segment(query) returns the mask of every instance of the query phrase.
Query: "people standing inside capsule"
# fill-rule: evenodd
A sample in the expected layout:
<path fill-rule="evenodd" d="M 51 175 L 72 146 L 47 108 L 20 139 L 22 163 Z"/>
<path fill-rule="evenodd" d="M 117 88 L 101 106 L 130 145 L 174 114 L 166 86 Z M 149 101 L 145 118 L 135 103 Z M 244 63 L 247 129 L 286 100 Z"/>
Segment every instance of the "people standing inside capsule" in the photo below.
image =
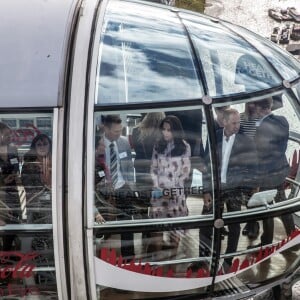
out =
<path fill-rule="evenodd" d="M 255 140 L 258 157 L 258 164 L 260 191 L 263 191 L 273 189 L 277 189 L 277 194 L 274 200 L 278 202 L 286 200 L 284 185 L 285 180 L 289 173 L 290 167 L 285 153 L 286 153 L 289 135 L 289 125 L 287 119 L 283 116 L 276 115 L 272 113 L 273 98 L 272 97 L 255 102 L 257 114 L 260 118 L 256 131 Z M 271 244 L 273 240 L 274 230 L 274 218 L 269 218 L 264 220 L 263 221 L 263 232 L 261 236 L 261 245 Z M 295 228 L 294 221 L 291 214 L 286 214 L 281 217 L 287 235 L 290 235 Z"/>
<path fill-rule="evenodd" d="M 136 187 L 139 194 L 139 200 L 142 202 L 141 205 L 144 206 L 144 212 L 143 217 L 148 217 L 148 207 L 150 206 L 150 202 L 152 186 L 152 179 L 150 175 L 150 168 L 153 150 L 154 146 L 161 136 L 161 132 L 159 128 L 161 122 L 165 117 L 165 113 L 161 112 L 152 112 L 146 114 L 142 120 L 137 126 L 133 128 L 132 133 L 132 145 L 135 151 L 134 167 L 136 174 Z"/>
<path fill-rule="evenodd" d="M 240 116 L 238 110 L 229 108 L 223 111 L 223 119 L 224 129 L 220 129 L 216 131 L 217 139 L 217 151 L 219 163 L 219 174 L 221 181 L 221 196 L 219 200 L 222 201 L 221 208 L 225 202 L 228 212 L 240 211 L 242 202 L 242 193 L 249 193 L 255 189 L 257 185 L 256 175 L 257 173 L 257 159 L 255 146 L 253 141 L 247 136 L 240 132 Z M 235 223 L 228 225 L 229 232 L 228 234 L 227 247 L 225 253 L 228 254 L 236 252 L 240 234 L 240 225 Z M 209 171 L 205 174 L 204 181 L 204 206 L 208 208 L 212 206 L 211 189 L 211 172 Z M 233 257 L 228 257 L 224 259 L 224 270 L 228 271 L 233 261 Z M 212 229 L 205 231 L 205 240 L 208 241 L 211 239 Z M 199 248 L 199 256 L 203 256 L 203 249 Z M 200 228 L 200 243 L 203 236 Z M 198 267 L 203 267 L 200 263 Z"/>
<path fill-rule="evenodd" d="M 122 125 L 122 121 L 119 115 L 107 115 L 103 117 L 104 133 L 105 155 L 105 162 L 108 167 L 110 184 L 113 196 L 115 198 L 116 206 L 120 211 L 120 213 L 117 218 L 119 220 L 128 220 L 132 219 L 134 211 L 133 206 L 135 196 L 133 192 L 134 176 L 134 170 L 131 152 L 131 148 L 127 139 L 121 135 L 123 127 Z M 131 232 L 121 232 L 121 254 L 124 259 L 132 259 L 135 253 L 134 250 L 134 234 Z"/>
<path fill-rule="evenodd" d="M 186 201 L 186 196 L 184 192 L 185 182 L 189 177 L 191 165 L 190 159 L 191 153 L 189 144 L 183 139 L 184 133 L 180 120 L 174 116 L 168 116 L 160 123 L 160 128 L 162 135 L 160 139 L 154 147 L 151 166 L 151 174 L 153 182 L 153 189 L 151 201 L 150 218 L 168 218 L 188 216 L 188 209 Z M 163 246 L 163 232 L 157 232 L 152 234 L 155 241 L 150 252 L 154 252 L 153 259 L 155 260 L 160 257 L 160 252 Z M 169 233 L 169 237 L 170 247 L 176 255 L 179 246 L 181 230 L 175 230 Z"/>
<path fill-rule="evenodd" d="M 94 215 L 96 223 L 104 223 L 105 219 L 110 220 L 116 219 L 114 217 L 115 202 L 112 196 L 111 198 L 111 186 L 109 178 L 109 173 L 108 168 L 106 164 L 105 157 L 105 146 L 103 134 L 96 136 L 95 147 L 95 194 L 96 196 L 94 208 Z M 105 210 L 102 216 L 99 209 Z M 101 208 L 96 206 L 101 206 Z"/>
<path fill-rule="evenodd" d="M 22 182 L 24 186 L 26 194 L 26 203 L 28 211 L 28 221 L 35 223 L 52 223 L 51 198 L 51 185 L 52 187 L 51 178 L 52 170 L 51 166 L 52 156 L 52 143 L 50 138 L 45 134 L 39 134 L 33 139 L 29 151 L 24 156 L 24 162 L 22 168 Z M 44 208 L 48 208 L 48 211 L 40 212 L 34 212 L 30 213 L 30 208 L 37 209 Z"/>
<path fill-rule="evenodd" d="M 191 151 L 191 156 L 194 157 L 198 156 L 202 156 L 204 151 L 203 147 L 202 138 L 202 122 L 203 116 L 202 109 L 194 109 L 192 110 L 184 110 L 170 111 L 166 112 L 166 115 L 172 115 L 177 117 L 180 121 L 182 125 L 185 137 L 186 142 L 190 145 Z"/>
<path fill-rule="evenodd" d="M 249 102 L 245 103 L 245 110 L 240 115 L 240 131 L 247 135 L 251 138 L 254 139 L 256 132 L 256 128 L 257 122 L 260 118 L 258 117 L 256 109 L 255 102 Z"/>
<path fill-rule="evenodd" d="M 256 124 L 259 119 L 259 118 L 256 112 L 255 102 L 249 102 L 245 103 L 245 111 L 240 114 L 241 126 L 241 131 L 252 139 L 254 139 L 256 132 Z M 248 238 L 252 239 L 256 239 L 258 237 L 259 233 L 260 226 L 258 221 L 254 221 L 252 222 L 248 222 L 243 229 L 242 234 L 248 236 Z"/>
<path fill-rule="evenodd" d="M 212 228 L 202 228 L 199 232 L 199 256 L 202 257 L 209 256 L 211 247 L 212 247 L 211 242 Z M 216 133 L 220 130 L 222 131 L 224 128 L 224 111 L 230 109 L 229 104 L 224 106 L 216 107 L 214 108 L 216 116 L 214 122 Z M 203 179 L 207 181 L 211 174 L 206 172 L 209 168 L 209 150 L 208 143 L 206 143 L 203 159 L 204 163 L 199 168 L 203 174 Z M 202 211 L 202 215 L 213 214 L 213 204 L 211 200 L 211 196 L 210 193 L 204 193 L 203 195 L 204 201 Z M 191 264 L 191 269 L 198 269 L 200 264 L 198 262 Z M 224 226 L 221 230 L 222 236 L 228 235 L 228 232 Z"/>
<path fill-rule="evenodd" d="M 166 112 L 166 115 L 172 115 L 177 117 L 181 122 L 184 133 L 184 140 L 190 145 L 191 153 L 191 169 L 190 173 L 189 178 L 185 183 L 185 187 L 192 187 L 194 171 L 195 170 L 202 172 L 202 166 L 204 166 L 202 159 L 204 155 L 204 150 L 202 138 L 202 125 L 203 116 L 202 109 L 196 108 L 195 109 L 170 111 Z"/>
<path fill-rule="evenodd" d="M 4 123 L 0 122 L 0 188 L 1 186 L 0 194 L 0 221 L 1 225 L 10 224 L 16 224 L 21 222 L 21 209 L 17 186 L 17 182 L 19 177 L 19 160 L 17 152 L 17 148 L 11 143 L 12 132 L 11 128 Z M 8 251 L 12 250 L 12 246 L 15 239 L 17 235 L 6 234 L 8 235 L 2 235 L 3 246 L 2 251 Z"/>
<path fill-rule="evenodd" d="M 216 131 L 224 128 L 224 111 L 230 108 L 230 106 L 229 105 L 225 105 L 227 106 L 215 107 L 216 118 L 215 119 L 215 127 Z"/>

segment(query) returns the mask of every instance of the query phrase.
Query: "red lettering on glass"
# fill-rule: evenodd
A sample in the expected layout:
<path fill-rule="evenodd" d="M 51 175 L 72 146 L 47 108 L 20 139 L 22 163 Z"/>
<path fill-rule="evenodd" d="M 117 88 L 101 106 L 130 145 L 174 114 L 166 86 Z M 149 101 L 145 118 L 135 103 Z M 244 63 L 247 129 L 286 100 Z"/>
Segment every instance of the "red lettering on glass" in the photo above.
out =
<path fill-rule="evenodd" d="M 126 270 L 147 275 L 157 276 L 162 277 L 178 277 L 179 273 L 174 274 L 172 269 L 168 269 L 167 272 L 164 272 L 164 268 L 152 266 L 148 263 L 144 264 L 135 260 L 134 256 L 130 263 L 123 259 L 121 255 L 117 257 L 115 249 L 102 248 L 100 251 L 100 258 L 106 262 Z M 241 262 L 239 258 L 235 258 L 231 267 L 228 273 L 234 273 L 252 266 L 253 264 L 258 263 L 263 260 L 269 257 L 274 253 L 291 241 L 299 236 L 300 236 L 300 230 L 296 229 L 285 239 L 275 245 L 271 247 L 261 248 L 257 251 L 248 256 Z M 209 271 L 205 268 L 198 268 L 196 277 L 200 278 L 209 277 L 210 275 Z M 186 270 L 185 277 L 188 278 L 193 277 L 190 269 L 189 268 Z M 224 271 L 221 267 L 216 275 L 225 275 Z"/>
<path fill-rule="evenodd" d="M 30 253 L 22 254 L 24 253 L 14 251 L 8 252 L 1 251 L 0 254 L 1 265 L 6 264 L 5 266 L 1 266 L 0 269 L 0 278 L 3 279 L 7 278 L 10 274 L 14 279 L 18 278 L 22 279 L 23 278 L 28 278 L 32 276 L 33 274 L 33 269 L 37 266 L 31 261 L 35 258 L 40 254 L 34 252 Z M 11 260 L 12 257 L 17 257 L 17 261 L 15 265 L 11 264 L 12 265 L 9 264 Z"/>
<path fill-rule="evenodd" d="M 24 128 L 13 130 L 12 135 L 12 142 L 16 144 L 18 146 L 20 146 L 25 143 L 31 142 L 33 138 L 37 135 L 41 133 L 39 129 L 32 124 L 28 123 L 27 125 L 26 123 L 26 128 Z"/>

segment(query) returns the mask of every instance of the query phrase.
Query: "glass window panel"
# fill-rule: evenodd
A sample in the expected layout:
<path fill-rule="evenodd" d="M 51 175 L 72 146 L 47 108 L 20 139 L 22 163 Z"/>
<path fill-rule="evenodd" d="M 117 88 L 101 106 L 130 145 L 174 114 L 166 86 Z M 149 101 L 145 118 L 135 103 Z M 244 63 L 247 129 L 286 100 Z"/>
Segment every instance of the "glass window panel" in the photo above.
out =
<path fill-rule="evenodd" d="M 118 125 L 109 123 L 114 112 L 104 114 L 95 111 L 95 221 L 101 223 L 103 217 L 105 220 L 105 226 L 113 225 L 117 220 L 121 229 L 124 222 L 145 220 L 152 223 L 169 218 L 170 222 L 196 216 L 200 219 L 210 220 L 211 225 L 201 228 L 201 234 L 206 237 L 208 229 L 211 235 L 213 231 L 213 204 L 208 208 L 204 208 L 203 193 L 203 179 L 211 181 L 211 174 L 203 176 L 210 167 L 210 151 L 208 147 L 206 121 L 201 107 L 165 109 L 162 113 L 154 110 L 125 112 L 118 113 Z M 177 270 L 177 276 L 186 271 L 188 265 L 194 263 L 193 268 L 196 274 L 202 263 L 209 268 L 211 257 L 211 236 L 207 239 L 202 238 L 199 246 L 199 228 L 186 229 L 182 228 L 155 232 L 144 231 L 131 234 L 125 229 L 122 235 L 112 235 L 101 234 L 101 225 L 95 225 L 95 244 L 100 243 L 100 248 L 114 249 L 118 255 L 126 259 L 134 257 L 146 263 L 155 264 L 158 260 L 167 273 L 171 269 Z M 120 187 L 120 173 L 116 184 L 112 184 L 113 178 L 112 174 L 113 168 L 108 157 L 112 156 L 109 145 L 116 138 L 117 153 L 119 164 L 117 168 L 121 173 L 125 170 L 124 165 L 126 160 L 127 170 L 123 175 L 124 185 Z M 170 128 L 164 128 L 169 123 Z M 171 139 L 167 137 L 172 133 Z M 101 250 L 97 249 L 96 254 Z"/>
<path fill-rule="evenodd" d="M 235 26 L 231 24 L 226 23 L 226 27 L 227 26 L 239 34 L 240 34 L 263 54 L 267 59 L 274 67 L 279 74 L 284 78 L 282 79 L 291 80 L 296 79 L 300 73 L 300 64 L 298 60 L 292 55 L 287 52 L 278 46 L 274 45 L 274 43 L 265 39 L 260 36 L 253 33 L 244 28 Z"/>
<path fill-rule="evenodd" d="M 51 295 L 57 298 L 55 268 L 54 263 L 53 250 L 51 176 L 52 166 L 52 142 L 50 137 L 40 132 L 38 127 L 27 126 L 28 122 L 32 125 L 40 118 L 46 118 L 52 121 L 52 113 L 35 113 L 21 114 L 15 113 L 14 115 L 17 127 L 13 128 L 8 127 L 6 123 L 0 121 L 0 142 L 1 146 L 0 163 L 0 221 L 1 225 L 0 238 L 0 251 L 1 261 L 0 274 L 1 280 L 0 295 L 10 297 L 22 297 L 27 293 L 33 293 L 37 295 Z M 0 114 L 0 120 L 9 119 L 9 114 Z M 48 130 L 52 136 L 52 125 Z"/>
<path fill-rule="evenodd" d="M 183 234 L 178 247 L 177 256 L 172 245 L 174 242 L 174 231 L 158 231 L 151 234 L 151 238 L 144 233 L 135 233 L 136 249 L 136 258 L 130 263 L 123 259 L 120 251 L 119 234 L 115 234 L 108 236 L 99 236 L 95 240 L 95 264 L 96 274 L 95 278 L 98 295 L 98 300 L 107 297 L 116 298 L 120 290 L 126 290 L 126 299 L 131 299 L 135 297 L 142 299 L 164 297 L 164 296 L 173 297 L 183 296 L 192 293 L 204 296 L 207 295 L 206 286 L 211 284 L 212 280 L 210 276 L 211 262 L 211 257 L 206 257 L 198 258 L 198 228 L 190 228 Z M 105 262 L 109 262 L 109 268 L 112 275 L 111 279 L 107 278 L 104 284 L 103 278 L 100 274 L 103 269 Z M 131 276 L 135 276 L 139 273 L 140 284 L 136 285 L 136 280 L 128 280 Z M 193 285 L 185 280 L 188 277 L 195 278 Z M 127 278 L 128 284 L 123 285 L 125 278 Z M 162 246 L 160 250 L 156 246 L 158 243 Z M 108 283 L 112 288 L 106 289 Z M 193 269 L 189 268 L 194 261 Z M 147 254 L 144 249 L 148 249 Z"/>
<path fill-rule="evenodd" d="M 227 274 L 245 267 L 250 269 L 242 271 L 238 278 L 244 282 L 258 283 L 268 279 L 282 275 L 282 270 L 286 270 L 292 265 L 294 254 L 287 251 L 279 250 L 283 243 L 290 239 L 295 237 L 295 231 L 298 226 L 297 221 L 298 212 L 283 213 L 274 218 L 262 219 L 258 214 L 273 209 L 281 213 L 286 206 L 295 206 L 298 201 L 299 185 L 299 124 L 298 105 L 285 93 L 279 93 L 262 99 L 254 99 L 245 103 L 241 102 L 237 104 L 229 103 L 230 108 L 238 110 L 240 117 L 240 134 L 247 134 L 255 143 L 258 162 L 256 188 L 250 189 L 245 189 L 245 186 L 239 186 L 233 189 L 228 182 L 231 170 L 235 167 L 234 160 L 240 165 L 243 160 L 238 158 L 236 151 L 238 140 L 236 134 L 229 158 L 227 173 L 227 182 L 222 185 L 221 198 L 224 202 L 224 221 L 231 217 L 244 215 L 252 215 L 254 219 L 250 222 L 238 224 L 238 223 L 228 225 L 228 235 L 221 245 L 221 258 L 220 265 Z M 280 265 L 280 272 L 272 271 L 261 272 L 261 266 L 255 264 L 261 256 L 266 259 L 263 265 L 270 269 L 273 264 Z M 224 118 L 224 132 L 228 132 L 230 128 L 228 120 Z M 222 163 L 225 159 L 224 152 L 220 154 L 223 148 L 217 146 Z M 246 176 L 246 172 L 242 173 L 236 167 L 235 171 L 241 179 Z M 266 250 L 260 250 L 261 245 L 266 248 L 274 246 L 272 254 Z M 271 110 L 268 109 L 271 102 L 263 101 L 267 98 L 271 98 L 273 105 Z M 250 141 L 247 141 L 247 148 L 243 152 L 244 156 L 250 148 Z M 260 275 L 255 278 L 251 276 L 251 272 Z M 294 132 L 293 137 L 289 135 L 289 129 Z M 250 174 L 255 178 L 254 169 Z M 245 155 L 244 160 L 251 162 Z M 221 169 L 219 170 L 221 178 L 222 183 Z M 253 256 L 249 256 L 250 250 Z M 292 247 L 292 243 L 287 247 Z M 256 246 L 256 251 L 252 250 Z M 224 167 L 221 163 L 220 168 Z"/>
<path fill-rule="evenodd" d="M 37 118 L 36 120 L 36 124 L 38 128 L 44 127 L 48 128 L 46 127 L 51 128 L 52 126 L 52 119 L 50 118 Z"/>
<path fill-rule="evenodd" d="M 133 210 L 141 206 L 147 210 L 143 212 L 147 218 L 150 200 L 163 198 L 168 199 L 174 198 L 174 206 L 176 213 L 162 212 L 160 208 L 164 203 L 160 203 L 158 210 L 164 219 L 170 213 L 174 217 L 200 214 L 198 209 L 189 210 L 185 203 L 187 199 L 197 196 L 201 196 L 203 188 L 203 172 L 207 172 L 210 164 L 206 124 L 201 108 L 185 109 L 175 109 L 160 112 L 154 111 L 135 113 L 107 114 L 95 113 L 95 150 L 96 156 L 95 179 L 96 199 L 99 203 L 103 202 L 107 205 L 114 200 L 110 192 L 113 187 L 110 162 L 110 144 L 113 140 L 117 149 L 118 163 L 118 172 L 125 170 L 123 174 L 117 178 L 117 187 L 125 185 L 129 187 L 128 192 L 132 197 Z M 176 141 L 175 147 L 174 142 L 170 142 L 170 150 L 168 144 L 164 137 L 161 123 L 164 118 L 168 118 L 166 122 L 175 122 L 170 125 L 176 127 L 172 139 Z M 119 124 L 105 125 L 106 117 L 118 119 Z M 118 209 L 112 208 L 114 214 L 118 214 Z M 179 152 L 171 152 L 174 147 Z M 183 206 L 175 204 L 183 201 Z M 119 206 L 115 203 L 111 206 Z M 171 212 L 173 207 L 169 206 Z M 122 142 L 122 147 L 118 145 Z"/>
<path fill-rule="evenodd" d="M 0 295 L 2 299 L 18 299 L 26 297 L 30 299 L 34 294 L 34 297 L 57 299 L 57 289 L 54 262 L 53 244 L 52 233 L 45 232 L 41 234 L 23 233 L 19 231 L 13 244 L 13 248 L 9 251 L 0 251 L 1 266 L 0 268 L 1 280 Z M 3 240 L 9 239 L 11 235 L 2 235 Z"/>
<path fill-rule="evenodd" d="M 282 80 L 265 59 L 248 43 L 239 36 L 226 29 L 220 24 L 212 22 L 203 18 L 193 17 L 189 15 L 181 13 L 184 23 L 190 34 L 203 67 L 209 90 L 210 96 L 218 96 L 246 92 L 252 92 L 280 85 Z M 219 45 L 222 45 L 221 49 Z"/>
<path fill-rule="evenodd" d="M 145 5 L 141 15 L 140 6 L 134 3 L 112 1 L 108 5 L 105 18 L 103 31 L 100 42 L 98 76 L 95 104 L 165 101 L 199 98 L 203 95 L 199 82 L 192 55 L 188 38 L 184 29 L 178 18 L 174 14 L 167 10 L 163 12 L 154 7 Z M 160 17 L 160 22 L 156 22 L 158 13 Z"/>
<path fill-rule="evenodd" d="M 2 122 L 6 124 L 10 127 L 12 128 L 16 128 L 17 126 L 17 120 L 15 119 L 8 119 L 4 118 L 3 117 Z"/>
<path fill-rule="evenodd" d="M 19 126 L 22 127 L 28 127 L 34 124 L 34 120 L 32 119 L 19 119 Z"/>
<path fill-rule="evenodd" d="M 183 125 L 189 125 L 193 130 L 185 129 L 185 140 L 189 143 L 191 150 L 190 160 L 193 177 L 186 181 L 184 187 L 200 187 L 201 191 L 186 189 L 185 201 L 189 212 L 185 217 L 187 221 L 194 216 L 205 222 L 211 222 L 209 226 L 192 227 L 188 229 L 179 228 L 162 231 L 159 224 L 157 232 L 149 231 L 146 224 L 144 232 L 136 230 L 129 239 L 124 238 L 124 233 L 130 233 L 125 228 L 127 223 L 144 220 L 153 224 L 164 220 L 153 215 L 148 219 L 154 202 L 160 210 L 159 201 L 153 202 L 153 182 L 149 175 L 156 141 L 148 143 L 144 150 L 140 139 L 136 137 L 136 132 L 152 113 L 157 114 L 157 110 L 118 112 L 123 124 L 119 130 L 130 145 L 134 171 L 134 185 L 139 203 L 133 208 L 133 221 L 129 216 L 125 220 L 119 217 L 126 209 L 118 209 L 115 202 L 117 198 L 104 198 L 100 192 L 106 190 L 97 183 L 97 178 L 106 175 L 95 168 L 96 187 L 95 214 L 100 213 L 107 220 L 105 227 L 118 223 L 123 230 L 123 234 L 102 234 L 101 225 L 95 225 L 95 255 L 98 257 L 113 249 L 112 257 L 120 262 L 119 257 L 126 258 L 121 249 L 125 239 L 134 249 L 135 259 L 145 266 L 147 263 L 167 275 L 170 268 L 184 273 L 189 267 L 193 267 L 192 276 L 197 276 L 199 269 L 201 274 L 210 267 L 213 260 L 212 242 L 215 237 L 214 223 L 214 201 L 206 208 L 206 192 L 213 191 L 211 171 L 212 166 L 210 158 L 211 151 L 221 151 L 218 145 L 212 150 L 208 148 L 208 138 L 205 118 L 201 107 L 164 109 L 165 116 L 176 115 Z M 230 225 L 221 230 L 221 253 L 215 287 L 216 291 L 225 292 L 221 274 L 227 273 L 228 278 L 237 277 L 240 281 L 231 283 L 233 288 L 238 288 L 245 291 L 249 290 L 248 282 L 258 284 L 269 278 L 275 278 L 282 275 L 282 270 L 288 270 L 293 264 L 295 257 L 279 246 L 287 241 L 287 236 L 294 238 L 290 222 L 292 216 L 296 223 L 299 218 L 300 213 L 290 213 L 274 218 L 274 234 L 271 243 L 281 249 L 271 254 L 259 248 L 249 248 L 260 243 L 260 238 L 263 232 L 263 221 L 260 213 L 275 211 L 281 212 L 288 206 L 292 208 L 298 203 L 299 185 L 299 142 L 296 137 L 288 142 L 284 154 L 292 172 L 285 174 L 295 181 L 285 181 L 282 192 L 288 200 L 277 202 L 278 197 L 266 207 L 267 198 L 274 199 L 274 189 L 262 185 L 264 179 L 278 179 L 278 173 L 271 170 L 263 177 L 252 168 L 251 144 L 255 144 L 256 132 L 259 119 L 257 115 L 257 106 L 253 114 L 253 103 L 257 104 L 262 99 L 255 98 L 239 102 L 218 104 L 214 105 L 215 127 L 218 142 L 218 133 L 224 124 L 224 112 L 229 106 L 237 111 L 242 119 L 240 130 L 248 137 L 243 145 L 242 154 L 234 157 L 236 164 L 244 164 L 247 169 L 240 169 L 235 165 L 233 183 L 228 176 L 229 195 L 225 195 L 227 191 L 226 186 L 221 184 L 221 199 L 225 200 L 223 215 L 225 222 L 231 217 Z M 297 135 L 299 131 L 298 103 L 293 101 L 286 92 L 269 95 L 273 101 L 272 113 L 275 119 L 282 115 L 287 121 L 291 130 Z M 95 139 L 104 134 L 103 119 L 108 113 L 95 112 Z M 256 262 L 262 254 L 266 265 L 270 267 L 275 263 L 281 266 L 280 273 L 265 271 L 258 276 L 253 277 L 263 265 Z M 239 218 L 244 215 L 252 216 L 253 229 L 250 235 L 245 229 L 247 222 L 240 223 L 232 218 Z M 170 200 L 178 190 L 165 188 L 160 196 Z M 143 299 L 147 288 L 143 286 L 141 291 L 135 288 L 128 293 L 136 293 Z M 271 144 L 270 137 L 278 135 L 279 130 L 274 130 L 265 136 Z M 96 279 L 99 296 L 104 286 Z M 148 159 L 142 159 L 139 153 L 149 151 Z M 158 140 L 168 129 L 163 127 L 164 131 L 157 133 Z M 172 218 L 170 214 L 169 224 L 182 218 Z M 143 200 L 146 205 L 146 210 L 140 210 Z M 219 173 L 221 183 L 222 158 Z M 169 243 L 175 241 L 180 243 L 174 246 Z M 152 289 L 153 295 L 162 295 Z M 278 165 L 281 161 L 277 159 L 274 165 Z M 114 294 L 116 290 L 111 289 L 110 293 Z M 232 205 L 228 206 L 228 201 L 232 201 Z M 123 288 L 116 284 L 115 288 Z M 184 246 L 185 254 L 181 253 Z M 232 171 L 230 162 L 228 168 Z M 193 293 L 200 291 L 189 290 Z M 193 241 L 191 245 L 186 241 Z M 259 230 L 256 234 L 254 228 Z M 197 147 L 200 141 L 201 147 Z M 292 247 L 292 243 L 286 247 Z M 163 164 L 167 161 L 161 160 Z"/>
<path fill-rule="evenodd" d="M 209 150 L 206 121 L 201 107 L 170 108 L 162 110 L 166 116 L 177 115 L 184 130 L 184 143 L 177 150 L 183 157 L 179 162 L 172 157 L 172 146 L 166 147 L 168 136 L 174 133 L 167 125 L 156 131 L 152 140 L 146 133 L 142 139 L 140 133 L 148 116 L 161 114 L 161 110 L 138 110 L 101 113 L 97 105 L 154 101 L 167 101 L 196 98 L 203 94 L 185 33 L 177 19 L 167 11 L 160 13 L 162 21 L 157 25 L 153 20 L 157 8 L 145 6 L 142 15 L 135 3 L 123 3 L 111 2 L 108 6 L 102 37 L 100 41 L 98 73 L 95 104 L 95 165 L 94 239 L 96 280 L 98 297 L 112 296 L 120 290 L 127 290 L 128 297 L 151 298 L 198 292 L 204 298 L 204 286 L 211 286 L 211 278 L 206 276 L 215 262 L 219 264 L 215 280 L 215 295 L 222 295 L 237 290 L 243 293 L 250 291 L 252 283 L 258 286 L 267 280 L 277 278 L 298 264 L 299 251 L 295 249 L 285 250 L 280 247 L 287 242 L 287 249 L 292 247 L 294 223 L 299 219 L 300 212 L 291 213 L 299 199 L 299 139 L 295 138 L 299 132 L 299 103 L 293 101 L 285 91 L 267 96 L 273 99 L 272 117 L 286 129 L 284 137 L 280 130 L 271 129 L 258 140 L 262 116 L 258 116 L 257 105 L 254 114 L 250 116 L 250 110 L 262 99 L 256 98 L 226 104 L 238 110 L 240 120 L 239 129 L 244 133 L 239 152 L 234 147 L 235 139 L 229 152 L 237 154 L 232 158 L 219 143 Z M 242 39 L 222 24 L 196 16 L 179 13 L 191 36 L 204 71 L 210 96 L 219 96 L 244 92 L 249 93 L 280 86 L 283 78 L 294 79 L 299 73 L 298 63 L 286 60 L 282 51 L 264 41 L 259 45 L 244 31 L 246 39 Z M 175 293 L 173 283 L 167 291 L 167 285 L 147 283 L 131 287 L 122 285 L 122 280 L 109 283 L 101 281 L 104 268 L 103 259 L 111 264 L 111 269 L 120 279 L 120 268 L 160 276 L 161 281 L 168 277 L 196 277 L 201 275 L 204 280 L 196 287 L 189 286 L 184 292 L 182 284 Z M 224 202 L 223 219 L 229 223 L 221 233 L 221 239 L 218 244 L 219 231 L 214 229 L 215 205 Z M 223 143 L 221 110 L 228 106 L 223 103 L 214 105 L 216 135 Z M 248 248 L 258 244 L 263 233 L 263 223 L 266 223 L 268 239 L 278 248 L 272 247 L 272 251 Z M 215 151 L 219 156 L 218 178 L 213 181 L 211 154 Z M 216 203 L 213 192 L 215 180 L 220 180 L 221 198 Z M 121 119 L 117 126 L 108 126 L 107 117 L 117 113 Z M 272 219 L 275 226 L 262 220 L 262 214 L 275 213 L 279 215 Z M 239 221 L 245 216 L 252 217 L 252 236 L 245 220 Z M 133 230 L 130 224 L 143 224 L 144 229 Z M 167 89 L 167 81 L 182 91 Z M 280 146 L 282 155 L 271 162 L 272 156 L 276 155 Z M 201 225 L 188 225 L 195 216 Z M 294 137 L 287 141 L 288 131 L 294 131 Z M 215 256 L 219 245 L 221 250 L 220 261 Z M 268 146 L 268 155 L 257 154 Z M 121 135 L 122 142 L 111 145 L 111 141 L 118 140 Z M 273 168 L 265 172 L 261 169 L 267 165 Z M 293 89 L 298 97 L 300 91 L 296 85 Z M 279 265 L 280 272 L 272 270 L 274 265 Z M 150 228 L 148 224 L 157 225 L 157 230 Z M 176 52 L 169 46 L 178 44 Z M 127 280 L 133 273 L 124 273 Z M 280 134 L 282 140 L 273 142 Z M 194 263 L 195 271 L 188 268 Z M 270 182 L 276 180 L 276 184 L 269 186 Z M 231 124 L 231 130 L 236 130 L 235 125 Z M 211 251 L 213 240 L 216 248 Z M 223 165 L 228 158 L 228 167 Z M 219 44 L 225 45 L 220 51 Z M 116 162 L 110 158 L 116 156 Z M 193 130 L 186 129 L 185 124 Z M 168 32 L 168 38 L 163 32 Z"/>

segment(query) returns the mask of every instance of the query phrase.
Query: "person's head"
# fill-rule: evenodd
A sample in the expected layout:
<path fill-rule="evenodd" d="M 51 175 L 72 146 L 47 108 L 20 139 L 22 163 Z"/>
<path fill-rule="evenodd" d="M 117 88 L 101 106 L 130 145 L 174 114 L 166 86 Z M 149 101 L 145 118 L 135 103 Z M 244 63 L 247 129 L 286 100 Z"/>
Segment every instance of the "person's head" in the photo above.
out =
<path fill-rule="evenodd" d="M 141 143 L 144 139 L 148 137 L 157 137 L 158 140 L 160 135 L 159 127 L 161 122 L 165 117 L 165 113 L 163 112 L 153 112 L 145 114 L 142 120 L 137 126 L 139 129 L 140 133 L 138 138 Z"/>
<path fill-rule="evenodd" d="M 271 113 L 273 102 L 273 101 L 272 97 L 271 97 L 255 102 L 256 114 L 257 112 L 258 117 L 263 117 Z"/>
<path fill-rule="evenodd" d="M 105 151 L 105 145 L 104 141 L 103 136 L 98 136 L 96 139 L 95 148 L 95 152 L 96 156 L 99 155 L 104 155 Z"/>
<path fill-rule="evenodd" d="M 166 117 L 161 121 L 160 128 L 162 132 L 163 139 L 167 142 L 173 141 L 175 139 L 183 139 L 184 135 L 184 133 L 181 122 L 180 121 L 176 116 L 170 115 Z"/>
<path fill-rule="evenodd" d="M 143 119 L 139 125 L 140 128 L 145 129 L 151 128 L 155 127 L 158 128 L 161 122 L 165 117 L 165 113 L 163 112 L 152 112 L 146 114 Z"/>
<path fill-rule="evenodd" d="M 30 148 L 30 151 L 36 154 L 37 157 L 45 157 L 51 154 L 52 148 L 52 143 L 49 137 L 45 134 L 38 134 L 32 141 Z"/>
<path fill-rule="evenodd" d="M 2 122 L 0 122 L 0 145 L 4 146 L 10 144 L 12 135 L 12 131 L 10 127 L 4 123 Z"/>
<path fill-rule="evenodd" d="M 248 102 L 246 103 L 245 104 L 245 114 L 247 118 L 256 116 L 256 109 L 255 102 Z"/>
<path fill-rule="evenodd" d="M 220 107 L 215 107 L 216 119 L 217 122 L 220 127 L 224 127 L 223 119 L 223 115 L 224 111 L 230 108 L 230 106 L 228 105 Z"/>
<path fill-rule="evenodd" d="M 118 140 L 122 133 L 123 126 L 122 125 L 122 121 L 119 115 L 106 115 L 103 119 L 103 121 L 105 137 L 112 142 Z"/>
<path fill-rule="evenodd" d="M 223 112 L 224 134 L 225 133 L 226 136 L 230 136 L 234 134 L 238 133 L 238 132 L 240 128 L 240 116 L 239 112 L 236 109 L 230 108 Z"/>

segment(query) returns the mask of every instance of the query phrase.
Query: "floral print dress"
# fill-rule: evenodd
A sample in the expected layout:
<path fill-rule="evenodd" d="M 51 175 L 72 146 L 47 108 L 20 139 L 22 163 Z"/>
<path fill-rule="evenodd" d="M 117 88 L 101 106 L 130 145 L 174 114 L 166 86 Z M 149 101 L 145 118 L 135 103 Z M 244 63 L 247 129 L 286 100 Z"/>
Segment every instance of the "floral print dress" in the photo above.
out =
<path fill-rule="evenodd" d="M 189 177 L 191 166 L 190 158 L 191 154 L 190 146 L 185 141 L 186 150 L 182 155 L 173 157 L 171 156 L 171 152 L 174 147 L 173 142 L 169 142 L 163 154 L 158 152 L 154 147 L 150 172 L 153 182 L 153 190 L 159 190 L 162 192 L 162 196 L 158 198 L 152 197 L 150 201 L 150 218 L 168 218 L 186 216 L 188 215 L 188 210 L 186 202 L 186 197 L 184 191 L 184 186 L 185 180 Z"/>

